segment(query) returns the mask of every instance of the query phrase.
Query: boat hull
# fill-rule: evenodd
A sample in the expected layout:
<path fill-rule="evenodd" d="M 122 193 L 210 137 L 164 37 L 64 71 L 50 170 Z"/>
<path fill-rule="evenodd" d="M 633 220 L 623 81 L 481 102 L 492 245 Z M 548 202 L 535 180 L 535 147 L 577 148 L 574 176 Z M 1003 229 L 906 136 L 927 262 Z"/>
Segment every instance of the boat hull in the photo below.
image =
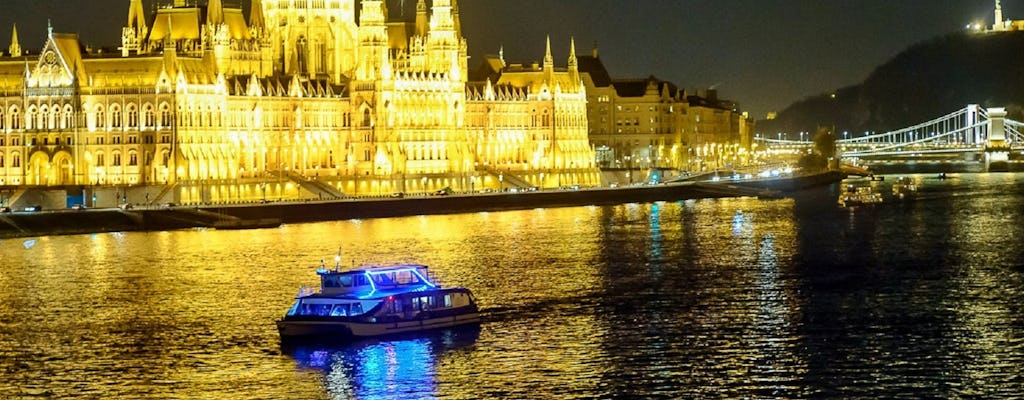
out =
<path fill-rule="evenodd" d="M 280 320 L 276 322 L 281 338 L 309 338 L 316 337 L 321 338 L 344 339 L 362 338 L 427 331 L 437 329 L 449 328 L 480 323 L 480 317 L 478 312 L 468 313 L 448 316 L 381 322 L 317 320 Z"/>

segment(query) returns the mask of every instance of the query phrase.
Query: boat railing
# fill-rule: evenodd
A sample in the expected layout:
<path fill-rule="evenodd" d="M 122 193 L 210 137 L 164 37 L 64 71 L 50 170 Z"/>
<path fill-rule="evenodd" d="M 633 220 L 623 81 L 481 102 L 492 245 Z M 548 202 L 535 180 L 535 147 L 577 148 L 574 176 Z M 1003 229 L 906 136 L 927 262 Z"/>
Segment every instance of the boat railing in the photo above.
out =
<path fill-rule="evenodd" d="M 426 278 L 437 287 L 443 287 L 442 283 L 439 278 L 437 274 L 430 270 L 426 270 Z"/>
<path fill-rule="evenodd" d="M 311 286 L 301 286 L 299 292 L 298 297 L 303 297 L 313 295 L 317 293 L 317 289 L 315 287 Z"/>

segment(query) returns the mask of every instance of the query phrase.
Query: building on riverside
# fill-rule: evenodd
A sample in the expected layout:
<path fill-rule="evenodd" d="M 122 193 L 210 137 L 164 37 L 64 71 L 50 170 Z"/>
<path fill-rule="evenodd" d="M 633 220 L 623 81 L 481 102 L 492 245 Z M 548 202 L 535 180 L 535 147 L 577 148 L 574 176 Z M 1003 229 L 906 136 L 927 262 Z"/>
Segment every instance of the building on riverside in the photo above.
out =
<path fill-rule="evenodd" d="M 587 137 L 594 151 L 598 166 L 604 170 L 649 171 L 655 170 L 694 171 L 724 168 L 734 164 L 750 161 L 754 121 L 738 111 L 737 103 L 718 99 L 716 90 L 708 90 L 703 96 L 687 93 L 672 83 L 652 77 L 641 79 L 618 79 L 610 77 L 595 48 L 590 54 L 577 56 L 574 42 L 568 67 L 556 71 L 563 71 L 574 77 L 578 76 L 583 85 L 581 93 L 585 95 Z M 515 82 L 523 76 L 529 76 L 550 68 L 550 49 L 543 65 L 536 63 L 507 63 L 501 50 L 497 55 L 488 55 L 480 67 L 472 72 L 476 81 Z"/>
<path fill-rule="evenodd" d="M 587 140 L 586 93 L 573 54 L 568 55 L 568 68 L 556 70 L 550 47 L 542 69 L 507 75 L 501 81 L 468 82 L 466 39 L 462 36 L 458 0 L 418 0 L 414 17 L 390 18 L 387 1 L 372 0 L 252 0 L 249 13 L 218 1 L 166 1 L 147 14 L 141 0 L 130 0 L 120 49 L 105 52 L 84 47 L 77 36 L 48 30 L 42 50 L 29 55 L 20 48 L 16 27 L 6 57 L 0 57 L 0 186 L 50 188 L 84 187 L 86 191 L 114 191 L 117 202 L 215 203 L 275 199 L 315 199 L 430 192 L 446 187 L 458 191 L 520 187 L 601 184 L 595 153 Z M 82 201 L 109 206 L 108 197 L 93 194 Z"/>
<path fill-rule="evenodd" d="M 600 167 L 618 169 L 665 169 L 687 171 L 697 171 L 728 167 L 739 162 L 752 144 L 753 121 L 738 110 L 737 103 L 718 99 L 717 90 L 709 89 L 702 95 L 688 93 L 674 84 L 652 76 L 641 79 L 613 79 L 606 70 L 596 48 L 591 54 L 580 58 L 581 68 L 588 98 L 589 137 L 596 150 L 596 156 Z"/>

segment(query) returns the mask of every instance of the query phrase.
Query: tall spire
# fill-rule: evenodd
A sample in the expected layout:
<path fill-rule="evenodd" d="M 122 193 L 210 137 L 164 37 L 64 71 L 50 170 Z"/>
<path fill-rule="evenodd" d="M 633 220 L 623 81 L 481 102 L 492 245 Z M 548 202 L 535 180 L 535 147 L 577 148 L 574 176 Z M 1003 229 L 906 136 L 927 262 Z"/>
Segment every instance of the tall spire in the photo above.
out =
<path fill-rule="evenodd" d="M 546 51 L 544 59 L 544 69 L 553 68 L 554 64 L 551 48 L 551 43 L 550 36 L 547 36 L 546 41 Z"/>
<path fill-rule="evenodd" d="M 140 36 L 144 36 L 146 32 L 142 32 L 146 29 L 145 15 L 142 0 L 131 0 L 129 7 L 128 23 L 126 27 L 134 29 L 137 32 L 141 32 Z"/>
<path fill-rule="evenodd" d="M 11 57 L 20 57 L 22 54 L 22 50 L 18 41 L 17 31 L 16 24 L 13 25 L 11 41 L 8 51 L 9 50 Z"/>
<path fill-rule="evenodd" d="M 426 37 L 428 30 L 428 12 L 427 6 L 425 0 L 418 0 L 416 7 L 416 24 L 415 22 L 416 35 L 422 37 Z"/>
<path fill-rule="evenodd" d="M 462 37 L 460 12 L 458 4 L 458 0 L 452 0 L 452 11 L 454 22 L 454 26 L 457 39 Z"/>
<path fill-rule="evenodd" d="M 250 28 L 261 32 L 266 30 L 265 18 L 264 17 L 263 8 L 261 0 L 252 0 L 250 13 L 249 24 Z"/>
<path fill-rule="evenodd" d="M 568 70 L 570 81 L 570 85 L 574 85 L 572 86 L 575 87 L 581 82 L 579 73 L 578 64 L 578 60 L 576 54 L 575 41 L 574 37 L 571 37 L 570 48 L 570 53 L 568 61 Z"/>
<path fill-rule="evenodd" d="M 224 15 L 223 8 L 221 0 L 209 0 L 207 10 L 207 23 L 211 25 L 219 25 L 224 23 Z"/>
<path fill-rule="evenodd" d="M 1004 26 L 1003 18 L 1003 14 L 1001 6 L 1001 0 L 996 0 L 995 9 L 995 15 L 993 29 L 999 31 L 1003 30 Z"/>
<path fill-rule="evenodd" d="M 570 49 L 570 53 L 568 61 L 568 67 L 571 69 L 576 69 L 578 66 L 578 62 L 576 54 L 575 42 L 574 37 L 571 37 Z"/>

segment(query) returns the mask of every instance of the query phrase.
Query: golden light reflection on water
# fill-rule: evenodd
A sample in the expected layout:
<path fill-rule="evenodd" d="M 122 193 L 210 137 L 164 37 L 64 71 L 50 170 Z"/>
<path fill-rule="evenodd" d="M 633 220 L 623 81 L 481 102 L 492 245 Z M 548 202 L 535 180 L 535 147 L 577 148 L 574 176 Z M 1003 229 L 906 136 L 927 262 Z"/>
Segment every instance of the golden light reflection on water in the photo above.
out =
<path fill-rule="evenodd" d="M 942 187 L 941 199 L 853 214 L 830 206 L 816 209 L 817 199 L 727 199 L 299 224 L 254 231 L 195 230 L 40 238 L 27 249 L 20 241 L 0 241 L 0 375 L 0 396 L 102 397 L 273 398 L 375 397 L 512 398 L 638 397 L 802 397 L 850 393 L 870 396 L 905 393 L 914 383 L 932 389 L 954 380 L 970 389 L 972 381 L 997 383 L 996 389 L 1020 388 L 996 378 L 1020 373 L 1021 343 L 1017 343 L 1022 277 L 1006 269 L 1023 250 L 1007 253 L 1004 239 L 1021 221 L 1019 196 L 984 204 L 969 191 Z M 273 321 L 281 316 L 301 285 L 315 284 L 321 258 L 330 266 L 340 246 L 344 265 L 384 262 L 419 262 L 429 265 L 445 284 L 471 287 L 484 310 L 484 323 L 475 334 L 376 341 L 345 346 L 281 349 Z M 940 363 L 959 362 L 962 367 L 933 382 L 913 371 L 935 372 L 934 354 L 948 354 Z"/>

